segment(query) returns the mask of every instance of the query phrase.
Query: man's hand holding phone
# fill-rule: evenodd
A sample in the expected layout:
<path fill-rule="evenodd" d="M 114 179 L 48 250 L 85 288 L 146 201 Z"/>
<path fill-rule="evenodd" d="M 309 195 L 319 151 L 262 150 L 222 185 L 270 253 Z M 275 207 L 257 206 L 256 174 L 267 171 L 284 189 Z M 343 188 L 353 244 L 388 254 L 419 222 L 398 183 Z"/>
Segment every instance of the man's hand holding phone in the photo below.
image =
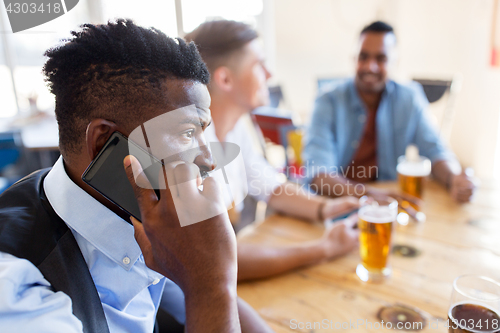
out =
<path fill-rule="evenodd" d="M 124 160 L 125 169 L 140 207 L 142 223 L 132 217 L 136 239 L 143 253 L 147 266 L 169 278 L 181 287 L 186 296 L 186 327 L 189 331 L 222 332 L 240 332 L 237 310 L 236 281 L 237 268 L 236 239 L 225 208 L 221 214 L 215 215 L 224 204 L 214 179 L 207 177 L 203 183 L 203 192 L 198 189 L 200 181 L 199 170 L 193 163 L 176 162 L 165 165 L 160 172 L 160 178 L 165 180 L 165 186 L 161 186 L 159 199 L 149 184 L 137 159 L 129 154 Z M 196 222 L 204 210 L 208 210 L 211 217 L 200 222 L 181 227 L 179 217 Z M 207 319 L 210 324 L 207 328 Z"/>

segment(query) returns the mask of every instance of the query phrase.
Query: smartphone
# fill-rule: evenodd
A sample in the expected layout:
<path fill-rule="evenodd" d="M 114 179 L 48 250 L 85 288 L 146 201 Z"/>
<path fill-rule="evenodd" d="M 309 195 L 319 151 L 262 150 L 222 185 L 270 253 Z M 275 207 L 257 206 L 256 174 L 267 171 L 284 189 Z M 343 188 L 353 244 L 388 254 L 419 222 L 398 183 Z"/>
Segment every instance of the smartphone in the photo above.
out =
<path fill-rule="evenodd" d="M 147 177 L 154 189 L 158 189 L 158 178 L 162 162 L 138 145 L 119 132 L 114 132 L 107 141 L 98 154 L 86 169 L 82 176 L 82 180 L 97 191 L 118 208 L 118 215 L 131 225 L 130 216 L 132 216 L 141 222 L 140 209 L 132 187 L 129 181 L 123 165 L 124 158 L 128 155 L 132 155 L 136 157 L 141 164 Z"/>
<path fill-rule="evenodd" d="M 338 222 L 348 217 L 352 214 L 357 213 L 359 210 L 359 208 L 357 208 L 352 210 L 347 213 L 341 215 L 334 218 L 328 219 L 327 222 L 331 224 L 332 223 Z M 354 228 L 356 229 L 357 227 L 357 223 Z"/>

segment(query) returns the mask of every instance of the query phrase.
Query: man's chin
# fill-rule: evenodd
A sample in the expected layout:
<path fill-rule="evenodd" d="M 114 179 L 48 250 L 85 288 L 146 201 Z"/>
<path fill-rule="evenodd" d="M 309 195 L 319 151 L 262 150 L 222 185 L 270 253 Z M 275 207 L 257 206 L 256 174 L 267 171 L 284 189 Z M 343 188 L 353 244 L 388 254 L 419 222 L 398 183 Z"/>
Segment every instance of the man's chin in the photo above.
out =
<path fill-rule="evenodd" d="M 356 84 L 357 88 L 361 91 L 367 93 L 379 93 L 383 91 L 385 87 L 385 82 L 376 82 L 370 83 L 359 81 L 357 81 Z"/>
<path fill-rule="evenodd" d="M 252 106 L 252 110 L 253 110 L 260 107 L 270 106 L 270 99 L 268 98 L 260 98 L 254 102 Z"/>

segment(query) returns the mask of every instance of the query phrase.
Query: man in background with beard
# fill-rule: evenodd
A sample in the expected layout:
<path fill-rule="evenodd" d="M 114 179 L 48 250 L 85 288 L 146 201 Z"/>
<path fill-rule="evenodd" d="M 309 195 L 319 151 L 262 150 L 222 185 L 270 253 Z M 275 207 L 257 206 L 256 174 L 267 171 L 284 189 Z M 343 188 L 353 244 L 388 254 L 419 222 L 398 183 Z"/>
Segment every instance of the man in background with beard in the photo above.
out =
<path fill-rule="evenodd" d="M 430 159 L 432 163 L 432 176 L 447 189 L 456 202 L 469 202 L 475 188 L 473 179 L 465 174 L 452 152 L 446 147 L 427 115 L 428 102 L 419 84 L 404 85 L 388 79 L 388 70 L 395 59 L 396 37 L 391 26 L 383 22 L 377 21 L 365 27 L 360 34 L 355 77 L 322 95 L 316 100 L 311 122 L 305 139 L 304 158 L 308 167 L 308 176 L 312 187 L 322 194 L 329 196 L 340 196 L 351 192 L 358 196 L 383 192 L 364 185 L 362 194 L 357 190 L 356 184 L 379 180 L 394 180 L 397 176 L 396 169 L 398 157 L 404 155 L 407 146 L 412 143 L 419 148 L 420 154 Z M 342 174 L 331 171 L 348 168 L 355 171 Z M 384 193 L 400 199 L 398 193 Z"/>

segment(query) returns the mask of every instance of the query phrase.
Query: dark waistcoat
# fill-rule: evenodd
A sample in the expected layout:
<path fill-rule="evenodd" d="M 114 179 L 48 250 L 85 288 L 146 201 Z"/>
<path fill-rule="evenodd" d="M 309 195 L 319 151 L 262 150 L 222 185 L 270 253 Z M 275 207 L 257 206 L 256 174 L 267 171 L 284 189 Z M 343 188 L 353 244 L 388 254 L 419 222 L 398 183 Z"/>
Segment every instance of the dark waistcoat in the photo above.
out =
<path fill-rule="evenodd" d="M 89 271 L 78 245 L 72 233 L 65 223 L 55 212 L 46 197 L 42 186 L 43 180 L 50 169 L 45 169 L 33 173 L 22 179 L 4 192 L 0 197 L 0 251 L 11 254 L 19 258 L 27 259 L 39 269 L 54 291 L 62 291 L 72 299 L 73 313 L 83 323 L 83 331 L 87 333 L 109 333 L 109 331 L 100 299 Z"/>

